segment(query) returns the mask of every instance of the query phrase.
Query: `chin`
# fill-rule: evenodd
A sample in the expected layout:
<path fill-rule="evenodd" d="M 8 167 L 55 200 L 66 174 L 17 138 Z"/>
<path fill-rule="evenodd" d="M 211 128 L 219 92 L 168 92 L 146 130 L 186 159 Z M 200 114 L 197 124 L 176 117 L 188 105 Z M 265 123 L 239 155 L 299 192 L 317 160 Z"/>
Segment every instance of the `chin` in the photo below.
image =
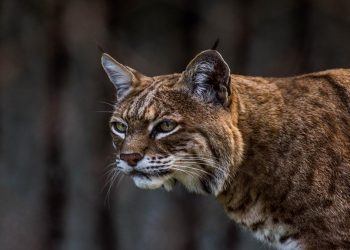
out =
<path fill-rule="evenodd" d="M 174 182 L 170 177 L 147 176 L 146 176 L 133 176 L 132 178 L 135 184 L 138 188 L 145 189 L 156 189 L 162 187 L 163 187 L 168 191 L 170 191 L 173 187 L 175 183 Z"/>

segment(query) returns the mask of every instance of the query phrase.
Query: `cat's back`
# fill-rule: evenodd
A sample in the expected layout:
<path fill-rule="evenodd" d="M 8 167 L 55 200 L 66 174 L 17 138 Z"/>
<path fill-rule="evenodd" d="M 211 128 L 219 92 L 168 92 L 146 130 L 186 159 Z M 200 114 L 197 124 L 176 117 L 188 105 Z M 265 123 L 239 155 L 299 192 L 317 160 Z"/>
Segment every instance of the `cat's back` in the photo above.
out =
<path fill-rule="evenodd" d="M 298 144 L 304 148 L 312 148 L 316 152 L 328 145 L 333 145 L 342 155 L 350 158 L 350 69 L 334 69 L 294 77 L 284 78 L 277 78 L 270 80 L 270 84 L 274 85 L 278 90 L 277 94 L 280 96 L 281 108 L 280 118 L 283 125 L 284 134 L 299 138 Z"/>
<path fill-rule="evenodd" d="M 303 104 L 320 106 L 318 108 L 323 108 L 322 102 L 323 104 L 332 103 L 336 106 L 344 108 L 350 113 L 350 69 L 335 69 L 307 74 L 299 76 L 283 78 L 275 78 L 270 80 L 271 83 L 276 85 L 280 89 L 283 99 L 286 104 L 294 104 L 301 101 Z"/>
<path fill-rule="evenodd" d="M 250 119 L 254 122 L 258 122 L 265 121 L 267 126 L 285 126 L 287 122 L 291 129 L 301 129 L 305 126 L 313 130 L 328 124 L 330 129 L 335 129 L 327 132 L 332 133 L 336 133 L 340 131 L 335 131 L 337 127 L 350 136 L 350 95 L 350 69 L 333 69 L 324 71 L 289 77 L 256 77 L 233 75 L 232 80 L 236 85 L 239 96 L 242 102 L 242 110 L 248 114 Z"/>
<path fill-rule="evenodd" d="M 314 99 L 328 100 L 336 102 L 340 101 L 347 106 L 350 104 L 350 69 L 332 69 L 323 71 L 288 77 L 266 77 L 252 76 L 232 75 L 232 80 L 244 98 L 251 98 L 256 99 L 256 96 L 266 96 L 266 98 L 271 98 L 279 94 L 274 92 L 276 91 L 281 93 L 283 100 L 286 104 L 292 103 L 298 100 Z"/>
<path fill-rule="evenodd" d="M 243 132 L 252 136 L 251 140 L 258 144 L 270 142 L 271 138 L 277 138 L 281 145 L 277 145 L 280 149 L 284 144 L 288 144 L 288 148 L 295 143 L 294 147 L 300 149 L 311 148 L 315 151 L 326 144 L 335 144 L 350 157 L 350 69 L 335 69 L 290 77 L 275 78 L 269 77 L 256 77 L 233 75 L 232 80 L 236 85 L 240 101 L 240 115 Z"/>
<path fill-rule="evenodd" d="M 350 69 L 334 69 L 290 78 L 286 81 L 276 80 L 275 84 L 279 88 L 284 104 L 282 135 L 278 151 L 285 156 L 284 163 L 290 172 L 291 188 L 290 198 L 286 200 L 285 206 L 289 206 L 294 209 L 296 223 L 302 228 L 309 233 L 308 237 L 315 238 L 314 247 L 320 244 L 319 249 L 326 248 L 338 249 L 342 248 L 350 249 L 350 131 Z M 324 239 L 324 248 L 316 239 Z"/>
<path fill-rule="evenodd" d="M 254 172 L 256 186 L 261 181 L 265 190 L 268 195 L 260 197 L 260 201 L 268 218 L 276 218 L 283 223 L 292 227 L 303 242 L 312 249 L 331 249 L 350 248 L 350 93 L 350 69 L 335 69 L 293 77 L 281 78 L 271 78 L 232 76 L 237 83 L 237 89 L 241 102 L 241 130 L 245 139 L 247 160 L 243 162 L 242 168 L 248 171 Z"/>

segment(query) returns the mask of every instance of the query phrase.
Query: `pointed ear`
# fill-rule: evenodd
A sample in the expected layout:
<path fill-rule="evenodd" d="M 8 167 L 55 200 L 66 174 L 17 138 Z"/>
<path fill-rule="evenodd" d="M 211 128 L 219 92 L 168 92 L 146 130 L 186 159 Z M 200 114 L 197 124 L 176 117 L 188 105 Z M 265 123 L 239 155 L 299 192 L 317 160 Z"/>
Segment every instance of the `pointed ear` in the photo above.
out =
<path fill-rule="evenodd" d="M 101 63 L 110 80 L 114 85 L 116 89 L 117 100 L 127 95 L 137 82 L 137 79 L 135 75 L 136 71 L 135 71 L 128 67 L 118 62 L 109 55 L 105 53 L 103 53 L 101 59 Z"/>
<path fill-rule="evenodd" d="M 215 50 L 207 50 L 198 54 L 188 65 L 182 75 L 180 79 L 186 86 L 190 91 L 191 94 L 196 96 L 205 102 L 210 103 L 220 104 L 226 107 L 228 106 L 231 100 L 231 93 L 230 70 L 227 64 L 219 53 Z"/>

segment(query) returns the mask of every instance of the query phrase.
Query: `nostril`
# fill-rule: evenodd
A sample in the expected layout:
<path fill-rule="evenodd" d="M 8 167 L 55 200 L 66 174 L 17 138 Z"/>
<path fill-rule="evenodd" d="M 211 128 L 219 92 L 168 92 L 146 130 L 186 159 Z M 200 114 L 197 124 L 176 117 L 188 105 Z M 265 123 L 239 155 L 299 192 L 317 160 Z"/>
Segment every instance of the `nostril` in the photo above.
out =
<path fill-rule="evenodd" d="M 125 161 L 131 166 L 136 166 L 137 164 L 143 157 L 141 154 L 137 153 L 131 153 L 127 154 L 120 154 L 120 159 Z"/>

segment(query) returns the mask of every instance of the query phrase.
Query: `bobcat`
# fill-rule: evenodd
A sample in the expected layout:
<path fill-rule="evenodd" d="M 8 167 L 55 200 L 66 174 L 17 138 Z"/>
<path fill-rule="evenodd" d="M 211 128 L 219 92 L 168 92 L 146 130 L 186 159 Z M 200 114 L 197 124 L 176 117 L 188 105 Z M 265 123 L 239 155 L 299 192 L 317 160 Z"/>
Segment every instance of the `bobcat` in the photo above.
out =
<path fill-rule="evenodd" d="M 138 187 L 148 189 L 163 187 L 170 191 L 177 181 L 182 184 L 190 191 L 202 194 L 212 194 L 222 203 L 229 217 L 252 232 L 256 237 L 279 249 L 350 249 L 350 70 L 338 69 L 285 78 L 272 78 L 231 75 L 228 65 L 217 50 L 207 50 L 198 54 L 188 65 L 182 73 L 149 77 L 119 63 L 106 53 L 102 54 L 102 66 L 116 89 L 116 105 L 109 124 L 117 157 L 116 168 L 131 177 Z"/>

